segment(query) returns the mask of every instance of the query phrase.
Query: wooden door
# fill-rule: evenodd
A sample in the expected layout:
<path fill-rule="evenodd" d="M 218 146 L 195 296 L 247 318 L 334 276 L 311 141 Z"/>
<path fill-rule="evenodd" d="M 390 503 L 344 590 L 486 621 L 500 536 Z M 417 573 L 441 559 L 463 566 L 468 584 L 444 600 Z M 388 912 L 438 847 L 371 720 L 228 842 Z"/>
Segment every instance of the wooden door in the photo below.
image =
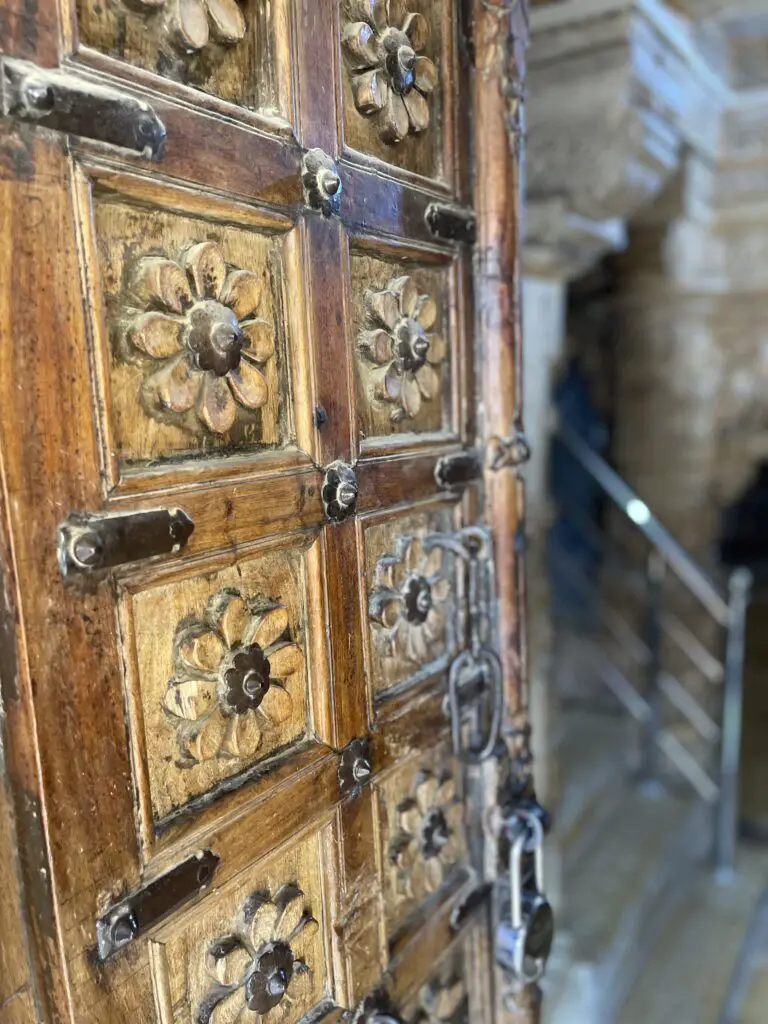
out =
<path fill-rule="evenodd" d="M 514 540 L 521 511 L 515 431 L 517 138 L 525 12 L 514 4 L 439 0 L 152 0 L 9 0 L 0 16 L 5 116 L 0 124 L 0 231 L 3 267 L 0 315 L 1 616 L 7 812 L 0 840 L 13 854 L 0 908 L 5 976 L 0 1021 L 292 1024 L 300 1020 L 494 1020 L 498 1003 L 489 940 L 489 889 L 497 864 L 481 820 L 504 770 L 528 780 Z M 449 666 L 462 647 L 468 619 L 465 565 L 444 539 L 480 520 L 493 530 L 506 706 L 504 757 L 469 771 L 453 758 L 445 700 Z"/>

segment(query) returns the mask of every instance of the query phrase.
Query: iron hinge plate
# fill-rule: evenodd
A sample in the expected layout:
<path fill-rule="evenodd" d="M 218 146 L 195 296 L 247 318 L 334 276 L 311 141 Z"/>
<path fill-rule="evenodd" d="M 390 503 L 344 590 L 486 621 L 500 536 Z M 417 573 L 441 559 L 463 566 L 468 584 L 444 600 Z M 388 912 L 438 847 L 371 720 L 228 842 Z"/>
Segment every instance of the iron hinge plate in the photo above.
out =
<path fill-rule="evenodd" d="M 209 850 L 204 850 L 186 860 L 165 874 L 148 883 L 130 896 L 116 903 L 96 921 L 96 955 L 99 962 L 104 962 L 183 904 L 210 886 L 219 863 L 219 857 Z"/>
<path fill-rule="evenodd" d="M 91 82 L 65 70 L 41 68 L 30 62 L 5 57 L 1 61 L 2 114 L 51 130 L 93 140 L 138 153 L 146 159 L 162 160 L 166 132 L 165 126 L 149 104 L 112 88 Z"/>
<path fill-rule="evenodd" d="M 177 553 L 185 546 L 194 529 L 194 522 L 183 509 L 173 508 L 101 516 L 77 512 L 71 514 L 59 528 L 58 549 L 61 572 L 65 579 L 86 575 L 91 575 L 126 564 L 143 561 L 153 557 Z"/>

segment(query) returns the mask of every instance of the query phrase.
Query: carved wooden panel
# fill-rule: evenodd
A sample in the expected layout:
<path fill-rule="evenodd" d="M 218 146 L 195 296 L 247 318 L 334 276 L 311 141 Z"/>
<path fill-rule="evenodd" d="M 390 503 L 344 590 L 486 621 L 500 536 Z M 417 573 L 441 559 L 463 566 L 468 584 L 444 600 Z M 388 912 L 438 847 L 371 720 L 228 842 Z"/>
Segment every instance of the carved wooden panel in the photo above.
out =
<path fill-rule="evenodd" d="M 341 44 L 344 136 L 347 147 L 432 179 L 445 179 L 448 166 L 445 149 L 451 126 L 451 84 L 453 80 L 453 3 L 438 4 L 430 0 L 382 0 L 341 0 Z"/>
<path fill-rule="evenodd" d="M 388 936 L 393 936 L 421 904 L 449 884 L 453 871 L 465 857 L 466 847 L 463 824 L 463 808 L 456 784 L 455 767 L 447 744 L 400 764 L 376 784 L 380 821 L 381 860 L 385 895 L 385 912 Z"/>
<path fill-rule="evenodd" d="M 354 248 L 351 257 L 352 318 L 354 332 L 359 431 L 362 441 L 398 435 L 450 432 L 453 425 L 452 380 L 456 364 L 455 277 L 453 266 L 437 262 L 415 261 L 393 252 L 386 254 L 366 248 Z"/>
<path fill-rule="evenodd" d="M 259 0 L 76 0 L 80 42 L 107 56 L 271 116 L 287 116 L 290 106 L 289 44 L 291 28 L 287 0 L 266 4 Z"/>
<path fill-rule="evenodd" d="M 469 1024 L 469 1003 L 464 946 L 460 943 L 453 946 L 431 972 L 428 978 L 405 1008 L 405 1015 L 410 1024 Z"/>
<path fill-rule="evenodd" d="M 274 857 L 239 874 L 231 883 L 210 894 L 199 908 L 181 915 L 158 933 L 151 944 L 152 969 L 161 1024 L 232 1024 L 236 1021 L 293 1024 L 330 994 L 331 981 L 326 951 L 328 938 L 323 893 L 320 836 L 315 834 L 289 845 Z"/>
<path fill-rule="evenodd" d="M 165 459 L 224 451 L 265 451 L 290 444 L 294 439 L 288 364 L 292 356 L 284 309 L 285 235 L 179 214 L 132 202 L 97 186 L 93 197 L 96 255 L 94 288 L 99 289 L 97 327 L 101 333 L 99 353 L 104 363 L 104 398 L 108 452 L 125 468 L 143 466 Z"/>
<path fill-rule="evenodd" d="M 372 522 L 365 528 L 364 540 L 369 640 L 369 673 L 373 692 L 378 693 L 424 678 L 445 667 L 447 657 L 455 643 L 455 575 L 452 555 L 429 543 L 432 534 L 450 532 L 452 516 L 449 508 L 444 506 L 426 512 Z"/>
<path fill-rule="evenodd" d="M 129 675 L 131 718 L 137 760 L 145 762 L 152 818 L 160 820 L 195 797 L 302 739 L 308 728 L 307 618 L 305 608 L 305 560 L 302 551 L 283 547 L 216 571 L 190 577 L 174 578 L 127 593 L 123 605 L 126 630 L 132 641 Z"/>

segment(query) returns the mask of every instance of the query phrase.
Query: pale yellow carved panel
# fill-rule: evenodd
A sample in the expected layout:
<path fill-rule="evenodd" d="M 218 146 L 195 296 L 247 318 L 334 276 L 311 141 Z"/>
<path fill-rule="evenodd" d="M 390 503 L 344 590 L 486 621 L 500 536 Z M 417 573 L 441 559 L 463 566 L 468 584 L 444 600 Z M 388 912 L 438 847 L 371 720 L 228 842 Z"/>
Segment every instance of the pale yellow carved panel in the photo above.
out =
<path fill-rule="evenodd" d="M 463 823 L 463 808 L 458 792 L 452 759 L 447 744 L 400 765 L 376 784 L 380 815 L 381 859 L 384 873 L 385 911 L 388 935 L 394 935 L 421 903 L 440 891 L 449 882 L 453 869 L 465 858 L 466 847 Z"/>
<path fill-rule="evenodd" d="M 226 450 L 261 450 L 287 444 L 293 437 L 288 380 L 286 331 L 283 318 L 281 237 L 133 205 L 97 190 L 94 199 L 98 284 L 102 288 L 108 389 L 106 408 L 110 453 L 125 465 Z"/>
<path fill-rule="evenodd" d="M 384 259 L 362 249 L 352 252 L 352 315 L 357 373 L 357 395 L 359 430 L 362 439 L 413 433 L 433 433 L 448 430 L 451 424 L 451 371 L 453 362 L 449 339 L 451 324 L 451 271 L 440 264 L 417 264 L 406 260 Z"/>
<path fill-rule="evenodd" d="M 451 3 L 437 3 L 432 0 L 391 0 L 373 5 L 362 0 L 341 0 L 342 81 L 345 143 L 353 149 L 429 178 L 444 178 L 445 162 L 443 147 L 447 123 L 445 97 L 449 92 L 452 73 Z"/>
<path fill-rule="evenodd" d="M 130 683 L 137 745 L 144 748 L 153 816 L 157 820 L 201 794 L 305 736 L 308 712 L 303 553 L 291 549 L 281 549 L 216 572 L 158 584 L 127 596 L 123 607 L 134 650 L 135 666 Z"/>
<path fill-rule="evenodd" d="M 365 567 L 368 592 L 371 680 L 374 692 L 380 692 L 412 679 L 439 670 L 454 645 L 454 621 L 455 577 L 452 556 L 434 543 L 434 535 L 450 532 L 452 517 L 447 507 L 375 523 L 365 529 Z"/>
<path fill-rule="evenodd" d="M 323 894 L 320 837 L 313 834 L 236 877 L 235 881 L 218 890 L 214 889 L 203 903 L 180 916 L 158 932 L 150 947 L 160 1024 L 232 1024 L 236 1021 L 257 1024 L 293 1024 L 330 994 L 330 980 L 326 956 L 326 921 Z"/>
<path fill-rule="evenodd" d="M 276 54 L 288 36 L 289 18 L 285 0 L 268 5 L 258 0 L 106 0 L 77 0 L 79 33 L 81 42 L 105 54 L 183 84 L 192 86 L 242 106 L 270 114 L 284 113 Z"/>

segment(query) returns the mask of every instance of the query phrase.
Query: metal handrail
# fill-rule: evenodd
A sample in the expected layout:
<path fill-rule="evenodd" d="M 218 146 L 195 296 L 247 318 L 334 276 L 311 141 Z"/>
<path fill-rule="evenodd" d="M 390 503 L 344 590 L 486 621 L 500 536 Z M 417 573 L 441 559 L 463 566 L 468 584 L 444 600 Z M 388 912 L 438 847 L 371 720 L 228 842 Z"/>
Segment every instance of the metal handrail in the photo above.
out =
<path fill-rule="evenodd" d="M 729 602 L 721 590 L 706 572 L 658 520 L 645 503 L 619 475 L 571 428 L 561 425 L 558 431 L 558 436 L 568 450 L 603 490 L 645 536 L 677 576 L 699 600 L 720 625 L 727 626 L 730 620 Z"/>
<path fill-rule="evenodd" d="M 571 455 L 645 537 L 652 547 L 645 576 L 646 626 L 647 636 L 645 644 L 631 631 L 644 650 L 641 660 L 646 666 L 646 694 L 641 694 L 606 655 L 598 674 L 643 727 L 644 774 L 650 778 L 657 772 L 656 751 L 664 752 L 706 801 L 715 805 L 715 868 L 720 877 L 733 874 L 738 826 L 738 784 L 740 753 L 746 620 L 753 578 L 748 568 L 735 568 L 729 576 L 727 595 L 659 521 L 647 505 L 589 444 L 573 430 L 561 424 L 557 436 Z M 678 680 L 661 668 L 661 637 L 667 611 L 663 607 L 662 581 L 668 567 L 725 632 L 725 653 L 722 665 L 722 720 L 719 727 Z M 719 769 L 715 780 L 671 731 L 662 727 L 660 702 L 666 697 L 705 739 L 719 739 Z M 690 657 L 701 666 L 701 643 L 692 632 L 686 645 Z M 612 614 L 610 625 L 617 627 Z M 616 638 L 617 629 L 610 629 Z"/>

